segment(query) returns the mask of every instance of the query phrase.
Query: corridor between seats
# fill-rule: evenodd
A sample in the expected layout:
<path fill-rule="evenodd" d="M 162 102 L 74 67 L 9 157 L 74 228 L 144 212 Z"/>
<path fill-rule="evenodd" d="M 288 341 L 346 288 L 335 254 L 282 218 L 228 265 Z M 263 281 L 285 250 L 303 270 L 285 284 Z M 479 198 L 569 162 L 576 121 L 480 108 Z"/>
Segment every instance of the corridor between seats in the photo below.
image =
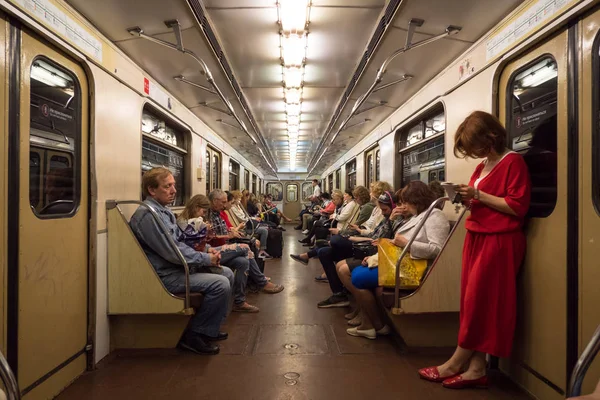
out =
<path fill-rule="evenodd" d="M 222 329 L 229 333 L 229 339 L 219 342 L 222 351 L 216 356 L 201 356 L 173 349 L 139 350 L 122 350 L 114 352 L 100 363 L 96 371 L 85 374 L 63 392 L 57 399 L 165 399 L 169 398 L 273 400 L 286 399 L 367 399 L 372 396 L 407 400 L 420 399 L 527 399 L 511 382 L 500 376 L 493 376 L 495 384 L 488 390 L 451 391 L 419 379 L 416 371 L 420 366 L 441 363 L 448 355 L 448 351 L 406 351 L 397 337 L 386 337 L 370 340 L 346 335 L 346 308 L 318 309 L 316 303 L 330 294 L 329 286 L 313 279 L 322 272 L 318 260 L 312 260 L 307 267 L 292 260 L 288 254 L 300 253 L 307 249 L 297 242 L 303 236 L 289 228 L 284 234 L 285 241 L 283 258 L 266 261 L 265 274 L 286 287 L 285 291 L 276 296 L 248 293 L 248 300 L 260 308 L 260 314 L 231 313 Z"/>

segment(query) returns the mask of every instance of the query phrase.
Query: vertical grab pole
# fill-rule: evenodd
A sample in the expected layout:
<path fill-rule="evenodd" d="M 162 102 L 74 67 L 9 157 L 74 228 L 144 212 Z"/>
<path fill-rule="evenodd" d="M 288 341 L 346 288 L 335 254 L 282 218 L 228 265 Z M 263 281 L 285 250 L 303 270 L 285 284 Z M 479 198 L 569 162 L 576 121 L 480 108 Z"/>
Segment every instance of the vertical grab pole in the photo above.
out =
<path fill-rule="evenodd" d="M 594 359 L 600 350 L 600 324 L 578 360 L 572 373 L 568 388 L 567 397 L 571 397 L 580 396 L 582 384 L 586 373 Z"/>

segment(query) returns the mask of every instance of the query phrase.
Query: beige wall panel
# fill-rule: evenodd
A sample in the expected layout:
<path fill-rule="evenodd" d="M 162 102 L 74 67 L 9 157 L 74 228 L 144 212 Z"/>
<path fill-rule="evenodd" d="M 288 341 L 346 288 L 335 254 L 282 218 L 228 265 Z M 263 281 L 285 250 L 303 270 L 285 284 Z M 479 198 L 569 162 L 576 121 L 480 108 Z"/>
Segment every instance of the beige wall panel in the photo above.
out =
<path fill-rule="evenodd" d="M 463 243 L 466 235 L 465 220 L 465 216 L 460 222 L 440 256 L 429 276 L 420 289 L 415 295 L 406 299 L 401 302 L 400 306 L 403 312 L 409 313 L 459 312 L 460 308 L 460 285 L 462 264 L 461 264 Z"/>
<path fill-rule="evenodd" d="M 518 309 L 514 348 L 512 359 L 514 363 L 524 363 L 564 390 L 566 389 L 566 307 L 567 289 L 566 285 L 567 201 L 567 135 L 558 135 L 557 148 L 557 204 L 551 215 L 546 218 L 535 218 L 530 221 L 527 231 L 527 253 L 524 265 L 518 276 Z M 505 105 L 506 91 L 510 74 L 543 54 L 552 54 L 558 63 L 558 133 L 567 132 L 567 61 L 566 52 L 567 36 L 564 32 L 506 66 L 499 81 L 500 120 L 505 121 Z M 525 386 L 520 373 L 512 377 Z M 531 387 L 527 387 L 534 395 L 539 396 Z"/>
<path fill-rule="evenodd" d="M 98 204 L 97 227 L 99 231 L 106 229 L 105 203 L 106 199 L 129 200 L 139 200 L 141 192 L 141 118 L 144 99 L 97 67 L 90 65 L 94 80 L 94 100 L 95 120 L 93 124 L 93 149 L 95 160 L 95 171 L 98 194 Z"/>
<path fill-rule="evenodd" d="M 6 41 L 8 28 L 6 22 L 2 13 L 0 13 L 0 109 L 3 112 L 0 124 L 0 232 L 0 288 L 2 288 L 2 293 L 0 296 L 0 351 L 6 355 L 6 299 L 7 291 L 6 282 L 7 266 L 6 252 L 7 230 L 7 189 L 8 167 L 7 161 L 8 147 L 8 116 L 6 112 L 6 108 L 8 92 L 7 69 L 7 56 Z"/>
<path fill-rule="evenodd" d="M 108 210 L 108 314 L 167 314 L 181 312 L 184 308 L 184 301 L 174 297 L 166 290 L 134 236 L 127 222 L 117 209 Z"/>
<path fill-rule="evenodd" d="M 117 315 L 115 316 L 110 316 L 111 328 L 111 351 L 117 349 L 130 349 L 137 348 L 141 349 L 156 348 L 175 348 L 191 317 L 183 315 Z"/>
<path fill-rule="evenodd" d="M 592 124 L 593 114 L 592 106 L 593 102 L 593 88 L 599 84 L 593 81 L 592 70 L 592 56 L 594 52 L 593 43 L 600 31 L 600 11 L 585 19 L 582 25 L 582 51 L 583 59 L 581 64 L 582 70 L 579 88 L 581 96 L 580 153 L 580 196 L 581 200 L 580 209 L 580 231 L 581 261 L 579 273 L 579 297 L 580 301 L 579 322 L 579 355 L 583 351 L 600 323 L 600 292 L 597 287 L 600 280 L 600 269 L 597 264 L 600 257 L 600 218 L 593 202 L 592 182 L 593 160 L 593 136 L 596 135 L 596 144 L 598 139 L 598 133 L 594 132 Z M 600 378 L 600 356 L 597 356 L 594 362 L 588 371 L 584 380 L 583 393 L 589 393 L 593 391 Z"/>
<path fill-rule="evenodd" d="M 395 190 L 400 189 L 394 187 L 395 182 L 394 181 L 395 176 L 394 175 L 395 171 L 396 159 L 396 152 L 394 143 L 395 141 L 395 135 L 393 134 L 387 136 L 379 141 L 379 147 L 381 160 L 380 161 L 380 179 L 389 183 L 393 186 Z M 376 160 L 374 160 L 374 168 L 376 165 Z M 364 177 L 364 171 L 363 174 Z"/>
<path fill-rule="evenodd" d="M 108 300 L 107 295 L 108 282 L 107 281 L 107 233 L 97 234 L 97 255 L 96 272 L 97 276 L 96 281 L 96 307 L 94 351 L 94 362 L 97 363 L 109 354 L 110 338 L 110 332 L 109 321 L 107 313 Z"/>
<path fill-rule="evenodd" d="M 225 190 L 231 190 L 229 187 L 229 164 L 230 158 L 227 154 L 222 154 L 221 171 L 221 183 L 220 188 L 221 188 Z M 257 186 L 258 184 L 258 177 L 257 179 Z"/>
<path fill-rule="evenodd" d="M 408 347 L 455 347 L 458 339 L 459 317 L 459 313 L 441 313 L 419 314 L 407 314 L 398 316 L 388 313 L 388 314 L 394 325 L 394 329 L 398 332 Z"/>
<path fill-rule="evenodd" d="M 364 186 L 365 184 L 365 167 L 364 156 L 360 155 L 356 156 L 356 172 L 357 180 L 356 178 L 357 185 Z"/>

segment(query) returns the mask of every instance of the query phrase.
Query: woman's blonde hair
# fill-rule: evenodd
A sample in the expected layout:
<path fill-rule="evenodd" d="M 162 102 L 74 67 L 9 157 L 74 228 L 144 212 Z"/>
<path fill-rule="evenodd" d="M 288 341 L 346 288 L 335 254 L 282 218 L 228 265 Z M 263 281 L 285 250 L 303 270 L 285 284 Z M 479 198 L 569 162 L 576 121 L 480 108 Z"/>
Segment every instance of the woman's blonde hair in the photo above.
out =
<path fill-rule="evenodd" d="M 338 198 L 343 199 L 343 192 L 341 190 L 337 190 L 337 189 L 332 191 L 331 196 L 333 199 L 333 196 L 337 196 Z"/>
<path fill-rule="evenodd" d="M 199 194 L 194 196 L 189 200 L 187 202 L 184 209 L 177 219 L 186 221 L 192 218 L 196 215 L 196 209 L 199 208 L 206 209 L 210 208 L 210 202 L 206 195 Z"/>
<path fill-rule="evenodd" d="M 230 192 L 233 196 L 235 200 L 241 200 L 242 196 L 242 194 L 239 190 L 235 190 Z"/>
<path fill-rule="evenodd" d="M 376 181 L 370 184 L 370 192 L 373 193 L 374 197 L 377 198 L 386 191 L 391 192 L 393 191 L 392 186 L 388 183 L 384 181 Z"/>

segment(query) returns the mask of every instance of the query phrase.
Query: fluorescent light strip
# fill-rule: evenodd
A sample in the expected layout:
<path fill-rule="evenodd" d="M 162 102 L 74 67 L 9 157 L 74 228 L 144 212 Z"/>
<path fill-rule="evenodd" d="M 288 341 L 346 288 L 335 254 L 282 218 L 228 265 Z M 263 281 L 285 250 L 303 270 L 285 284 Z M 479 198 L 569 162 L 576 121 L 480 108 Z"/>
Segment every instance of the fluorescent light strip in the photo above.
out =
<path fill-rule="evenodd" d="M 308 18 L 308 6 L 309 0 L 279 0 L 279 16 L 282 30 L 287 33 L 303 33 L 306 27 Z"/>
<path fill-rule="evenodd" d="M 282 57 L 284 66 L 288 67 L 291 66 L 301 66 L 304 61 L 306 53 L 307 39 L 306 35 L 303 36 L 292 35 L 288 36 L 281 36 Z"/>

